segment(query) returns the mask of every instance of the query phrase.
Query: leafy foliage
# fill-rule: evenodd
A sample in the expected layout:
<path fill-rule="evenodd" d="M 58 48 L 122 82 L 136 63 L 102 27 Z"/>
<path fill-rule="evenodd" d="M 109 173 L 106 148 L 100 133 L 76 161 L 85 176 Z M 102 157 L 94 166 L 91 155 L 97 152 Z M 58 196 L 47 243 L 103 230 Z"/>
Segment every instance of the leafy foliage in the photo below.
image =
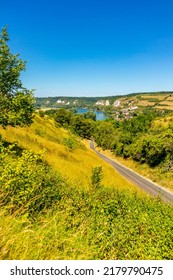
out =
<path fill-rule="evenodd" d="M 103 259 L 145 259 L 154 259 L 159 260 L 164 259 L 171 260 L 173 257 L 173 235 L 172 231 L 173 223 L 172 217 L 173 213 L 173 208 L 163 203 L 158 199 L 142 197 L 128 191 L 119 191 L 115 189 L 107 187 L 97 188 L 92 194 L 85 189 L 75 188 L 68 185 L 64 185 L 61 190 L 61 199 L 58 203 L 58 208 L 53 211 L 49 211 L 45 214 L 39 216 L 40 220 L 34 221 L 31 225 L 23 216 L 10 220 L 7 216 L 0 218 L 0 225 L 2 229 L 0 234 L 4 232 L 2 225 L 8 222 L 5 233 L 0 240 L 0 244 L 4 251 L 0 251 L 1 259 Z M 26 250 L 22 249 L 26 244 Z"/>
<path fill-rule="evenodd" d="M 61 125 L 65 127 L 69 125 L 71 121 L 72 115 L 73 114 L 69 111 L 64 109 L 65 108 L 61 108 L 57 110 L 54 116 L 55 121 Z"/>
<path fill-rule="evenodd" d="M 101 121 L 102 122 L 97 122 L 95 127 L 94 134 L 94 138 L 98 145 L 102 147 L 104 149 L 112 149 L 114 145 L 116 137 L 115 134 L 115 130 L 114 126 L 111 122 Z"/>
<path fill-rule="evenodd" d="M 92 121 L 96 121 L 96 114 L 94 112 L 90 111 L 87 112 L 83 114 L 84 116 L 84 118 L 94 120 Z"/>
<path fill-rule="evenodd" d="M 65 137 L 63 141 L 64 145 L 68 147 L 70 151 L 71 150 L 74 150 L 77 146 L 77 142 L 74 137 Z"/>
<path fill-rule="evenodd" d="M 134 159 L 138 161 L 138 159 L 141 163 L 146 162 L 151 166 L 155 166 L 164 161 L 164 160 L 166 156 L 166 152 L 164 143 L 161 138 L 155 137 L 151 136 L 145 136 L 137 140 L 130 148 L 130 153 Z"/>
<path fill-rule="evenodd" d="M 93 121 L 89 119 L 85 119 L 84 116 L 80 115 L 77 115 L 73 117 L 71 123 L 71 128 L 73 131 L 74 132 L 83 138 L 85 138 L 90 139 L 92 135 L 93 129 Z"/>
<path fill-rule="evenodd" d="M 101 182 L 103 178 L 103 171 L 101 166 L 97 166 L 99 167 L 94 167 L 92 170 L 91 183 L 95 190 L 95 188 L 100 188 L 101 186 Z"/>
<path fill-rule="evenodd" d="M 117 155 L 126 158 L 130 157 L 137 161 L 141 163 L 147 163 L 150 167 L 154 167 L 158 165 L 171 158 L 172 159 L 171 155 L 173 151 L 172 141 L 173 137 L 173 131 L 171 127 L 163 129 L 157 129 L 152 128 L 152 121 L 157 117 L 157 113 L 153 110 L 148 109 L 131 119 L 117 122 L 112 120 L 99 122 L 100 123 L 96 122 L 94 133 L 95 142 L 104 149 L 109 149 L 113 151 Z"/>
<path fill-rule="evenodd" d="M 7 205 L 9 210 L 13 212 L 17 210 L 23 213 L 27 213 L 28 215 L 33 217 L 40 212 L 49 208 L 54 208 L 54 207 L 60 199 L 59 188 L 63 186 L 64 183 L 60 175 L 57 175 L 51 171 L 51 169 L 44 163 L 41 155 L 36 155 L 29 151 L 23 150 L 21 156 L 17 156 L 17 150 L 15 145 L 10 146 L 4 149 L 1 143 L 1 149 L 0 158 L 1 162 L 0 167 L 0 180 L 1 188 L 0 193 L 1 201 L 3 205 Z"/>
<path fill-rule="evenodd" d="M 30 125 L 32 121 L 32 116 L 34 109 L 33 110 L 34 101 L 33 96 L 33 92 L 28 90 L 24 88 L 20 79 L 20 72 L 25 70 L 25 66 L 26 62 L 24 62 L 20 59 L 18 54 L 14 55 L 10 52 L 10 49 L 7 43 L 9 39 L 8 37 L 7 28 L 3 28 L 0 37 L 0 125 L 5 127 L 8 125 L 14 126 L 19 125 Z"/>

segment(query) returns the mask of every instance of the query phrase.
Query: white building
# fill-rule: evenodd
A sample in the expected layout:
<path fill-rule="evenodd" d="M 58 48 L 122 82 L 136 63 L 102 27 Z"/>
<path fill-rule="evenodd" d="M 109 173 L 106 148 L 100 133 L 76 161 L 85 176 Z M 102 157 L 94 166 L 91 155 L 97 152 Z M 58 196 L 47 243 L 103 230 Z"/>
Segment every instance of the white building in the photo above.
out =
<path fill-rule="evenodd" d="M 63 102 L 61 100 L 57 100 L 57 104 L 61 104 Z"/>
<path fill-rule="evenodd" d="M 57 104 L 65 104 L 65 101 L 63 100 L 57 100 Z"/>
<path fill-rule="evenodd" d="M 74 103 L 73 104 L 75 105 L 79 102 L 76 100 L 72 102 Z"/>

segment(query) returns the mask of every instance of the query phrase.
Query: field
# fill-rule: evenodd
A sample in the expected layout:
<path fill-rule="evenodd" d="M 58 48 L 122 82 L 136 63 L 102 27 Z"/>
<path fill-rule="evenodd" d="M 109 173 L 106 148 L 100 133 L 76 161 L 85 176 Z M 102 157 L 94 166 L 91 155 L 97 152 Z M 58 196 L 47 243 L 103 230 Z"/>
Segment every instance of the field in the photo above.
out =
<path fill-rule="evenodd" d="M 149 106 L 154 107 L 155 104 L 156 103 L 148 100 L 142 100 L 138 102 L 137 105 L 140 106 L 144 106 L 142 107 Z"/>
<path fill-rule="evenodd" d="M 154 107 L 157 109 L 162 110 L 164 109 L 172 111 L 173 109 L 173 104 L 164 104 L 166 103 L 162 104 Z"/>
<path fill-rule="evenodd" d="M 158 101 L 159 99 L 160 101 L 165 99 L 166 97 L 167 99 L 167 95 L 161 95 L 157 94 L 153 96 L 154 95 L 150 95 L 146 94 L 145 95 L 141 95 L 142 100 L 143 99 L 156 100 Z"/>
<path fill-rule="evenodd" d="M 167 101 L 173 101 L 173 96 L 169 96 L 167 99 Z"/>
<path fill-rule="evenodd" d="M 139 108 L 148 107 L 152 107 L 161 110 L 165 109 L 173 111 L 173 98 L 172 93 L 167 93 L 159 94 L 161 93 L 142 94 L 142 93 L 137 95 L 131 96 L 132 95 L 128 96 L 119 98 L 119 99 L 121 102 L 121 106 L 125 107 L 123 108 L 134 106 L 138 106 Z"/>

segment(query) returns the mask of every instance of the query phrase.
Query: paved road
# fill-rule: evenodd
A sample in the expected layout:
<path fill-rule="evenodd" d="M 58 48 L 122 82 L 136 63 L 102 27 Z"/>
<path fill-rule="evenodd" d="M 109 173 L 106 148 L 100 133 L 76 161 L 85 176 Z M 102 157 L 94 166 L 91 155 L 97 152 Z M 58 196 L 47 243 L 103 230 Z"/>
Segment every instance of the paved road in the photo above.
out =
<path fill-rule="evenodd" d="M 173 193 L 147 179 L 128 168 L 117 162 L 116 161 L 109 158 L 99 152 L 95 150 L 93 141 L 91 141 L 90 144 L 90 148 L 94 150 L 100 158 L 112 165 L 114 168 L 126 178 L 130 181 L 132 182 L 139 187 L 152 195 L 156 196 L 159 195 L 163 201 L 170 202 L 172 205 L 173 203 Z"/>

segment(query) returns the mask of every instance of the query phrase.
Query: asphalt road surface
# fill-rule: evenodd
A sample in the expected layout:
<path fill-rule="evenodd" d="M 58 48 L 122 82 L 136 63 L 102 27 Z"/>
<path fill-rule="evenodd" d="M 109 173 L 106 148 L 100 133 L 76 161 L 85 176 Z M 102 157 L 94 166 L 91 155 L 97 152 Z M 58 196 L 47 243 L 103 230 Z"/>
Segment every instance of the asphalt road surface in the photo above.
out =
<path fill-rule="evenodd" d="M 162 200 L 170 203 L 173 204 L 173 193 L 160 186 L 140 175 L 128 168 L 117 162 L 116 161 L 109 158 L 99 152 L 95 150 L 93 141 L 91 141 L 90 144 L 90 148 L 94 150 L 99 157 L 110 164 L 123 176 L 128 180 L 130 181 L 145 191 L 149 193 L 154 196 L 158 196 L 161 197 Z"/>

